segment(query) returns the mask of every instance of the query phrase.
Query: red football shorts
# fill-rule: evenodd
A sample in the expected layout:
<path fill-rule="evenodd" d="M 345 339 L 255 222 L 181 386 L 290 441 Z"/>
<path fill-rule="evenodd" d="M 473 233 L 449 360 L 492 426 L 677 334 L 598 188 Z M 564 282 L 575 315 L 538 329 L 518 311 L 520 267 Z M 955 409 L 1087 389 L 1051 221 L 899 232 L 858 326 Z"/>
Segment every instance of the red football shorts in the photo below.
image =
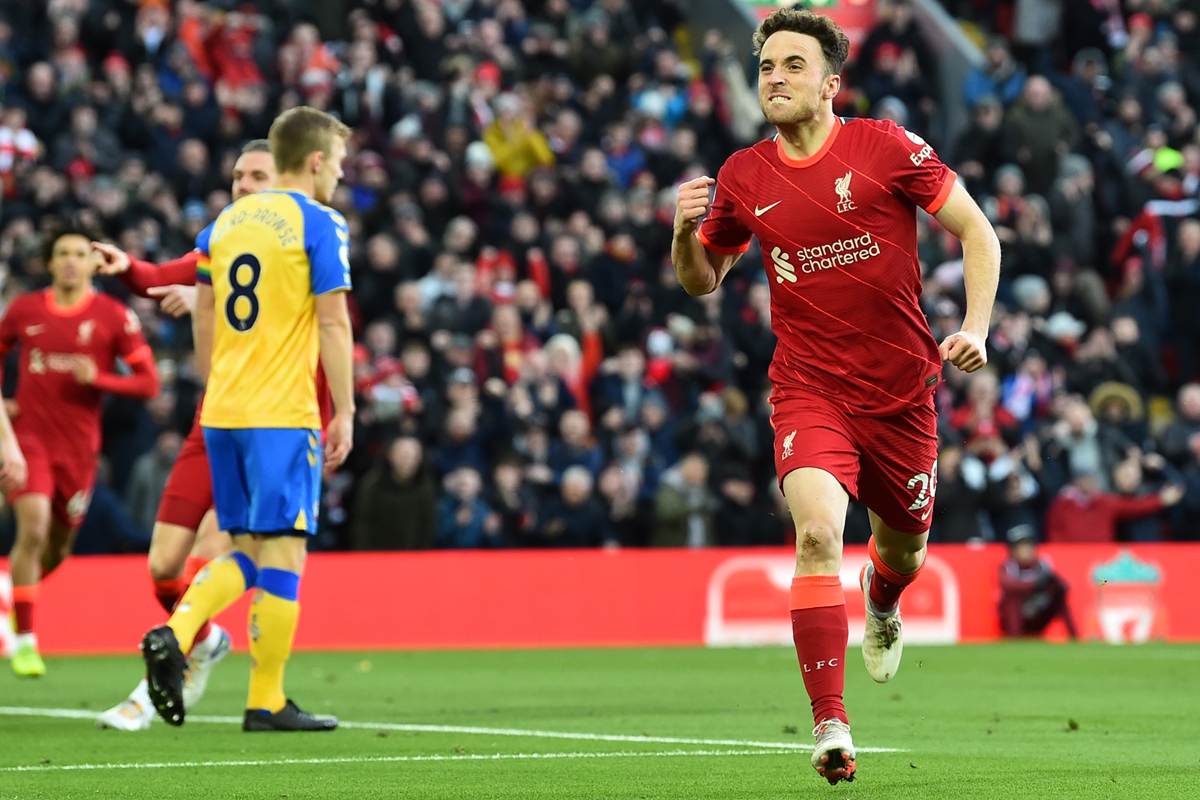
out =
<path fill-rule="evenodd" d="M 54 519 L 77 529 L 83 522 L 89 506 L 97 468 L 97 461 L 95 457 L 85 461 L 53 461 L 47 448 L 39 438 L 27 433 L 17 433 L 16 439 L 28 465 L 28 477 L 25 487 L 9 496 L 10 503 L 23 495 L 42 495 L 51 498 L 51 511 Z"/>
<path fill-rule="evenodd" d="M 936 488 L 937 416 L 931 395 L 925 404 L 893 416 L 873 417 L 850 415 L 844 406 L 818 393 L 797 393 L 790 390 L 786 396 L 772 395 L 773 416 L 771 420 L 775 435 L 775 464 L 781 488 L 786 473 L 801 467 L 815 467 L 831 473 L 853 498 L 863 503 L 893 530 L 917 534 L 929 530 Z"/>
<path fill-rule="evenodd" d="M 201 521 L 213 504 L 212 481 L 207 452 L 201 427 L 197 422 L 186 437 L 166 483 L 156 517 L 156 522 L 175 525 L 194 531 L 198 530 Z"/>

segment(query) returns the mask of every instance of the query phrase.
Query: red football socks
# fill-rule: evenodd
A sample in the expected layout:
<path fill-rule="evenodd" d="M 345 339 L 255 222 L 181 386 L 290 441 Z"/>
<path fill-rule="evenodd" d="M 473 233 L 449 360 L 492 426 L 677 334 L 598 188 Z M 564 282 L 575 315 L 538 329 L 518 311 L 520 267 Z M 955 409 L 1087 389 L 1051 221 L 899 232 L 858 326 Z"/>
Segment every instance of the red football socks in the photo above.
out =
<path fill-rule="evenodd" d="M 848 639 L 848 622 L 844 596 L 839 575 L 829 576 L 800 576 L 793 578 L 790 595 L 790 604 L 794 641 L 805 687 L 811 701 L 815 724 L 831 718 L 849 724 L 843 702 L 844 686 L 844 663 Z"/>
<path fill-rule="evenodd" d="M 33 633 L 34 608 L 38 597 L 39 585 L 16 586 L 12 586 L 13 606 L 16 635 Z"/>
<path fill-rule="evenodd" d="M 154 581 L 154 591 L 156 599 L 168 614 L 172 612 L 185 591 L 188 583 L 182 578 Z"/>
<path fill-rule="evenodd" d="M 186 561 L 183 579 L 185 582 L 185 587 L 191 584 L 197 574 L 208 562 L 208 560 L 197 556 L 189 556 Z"/>
<path fill-rule="evenodd" d="M 871 604 L 875 611 L 885 614 L 892 612 L 898 607 L 899 598 L 906 587 L 915 581 L 921 570 L 921 566 L 912 574 L 901 574 L 883 562 L 876 548 L 874 536 L 868 543 L 868 551 L 874 570 L 869 586 L 869 595 Z"/>

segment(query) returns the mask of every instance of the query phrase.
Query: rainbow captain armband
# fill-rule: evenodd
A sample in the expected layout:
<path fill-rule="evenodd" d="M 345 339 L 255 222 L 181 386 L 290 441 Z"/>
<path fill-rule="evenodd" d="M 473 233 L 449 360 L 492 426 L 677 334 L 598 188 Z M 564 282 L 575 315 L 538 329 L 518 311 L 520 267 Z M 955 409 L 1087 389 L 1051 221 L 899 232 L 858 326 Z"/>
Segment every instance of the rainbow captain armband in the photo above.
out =
<path fill-rule="evenodd" d="M 211 259 L 205 255 L 200 255 L 197 261 L 196 272 L 196 280 L 198 284 L 212 285 L 211 268 Z"/>

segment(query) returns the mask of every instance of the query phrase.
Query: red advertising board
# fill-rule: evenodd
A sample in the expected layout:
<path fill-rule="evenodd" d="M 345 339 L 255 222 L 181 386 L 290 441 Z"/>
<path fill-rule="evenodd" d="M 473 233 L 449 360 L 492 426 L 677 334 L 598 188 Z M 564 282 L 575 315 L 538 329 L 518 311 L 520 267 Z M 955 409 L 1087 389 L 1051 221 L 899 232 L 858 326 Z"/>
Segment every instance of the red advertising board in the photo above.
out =
<path fill-rule="evenodd" d="M 304 650 L 555 647 L 788 643 L 791 638 L 787 600 L 795 555 L 784 548 L 755 549 L 376 553 L 312 554 L 301 587 L 302 614 L 296 645 Z M 1112 641 L 1200 640 L 1200 581 L 1200 544 L 1046 546 L 1043 551 L 1071 586 L 1070 603 L 1084 636 Z M 152 594 L 144 556 L 73 557 L 44 584 L 37 612 L 38 634 L 44 652 L 55 654 L 132 652 L 144 631 L 163 620 Z M 982 641 L 997 638 L 997 568 L 1006 555 L 1003 546 L 933 546 L 926 569 L 902 599 L 907 641 L 914 643 Z M 855 642 L 861 637 L 863 606 L 856 576 L 867 555 L 864 547 L 846 550 L 842 574 Z M 246 647 L 245 622 L 248 596 L 219 617 L 242 650 Z M 0 560 L 0 618 L 6 618 L 10 598 L 5 564 Z"/>

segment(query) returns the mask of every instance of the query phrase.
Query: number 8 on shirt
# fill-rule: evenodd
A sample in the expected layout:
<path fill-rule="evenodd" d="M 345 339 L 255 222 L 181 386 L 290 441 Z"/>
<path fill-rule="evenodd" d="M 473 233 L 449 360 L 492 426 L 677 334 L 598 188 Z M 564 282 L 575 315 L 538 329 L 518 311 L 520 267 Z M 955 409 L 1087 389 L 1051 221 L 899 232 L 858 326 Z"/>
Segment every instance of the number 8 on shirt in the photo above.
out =
<path fill-rule="evenodd" d="M 268 190 L 246 198 L 221 214 L 208 235 L 199 238 L 198 282 L 212 284 L 216 309 L 209 388 L 201 417 L 213 476 L 214 503 L 221 528 L 232 533 L 315 533 L 322 464 L 320 417 L 314 380 L 320 354 L 314 296 L 349 289 L 348 232 L 343 216 L 297 191 Z"/>

